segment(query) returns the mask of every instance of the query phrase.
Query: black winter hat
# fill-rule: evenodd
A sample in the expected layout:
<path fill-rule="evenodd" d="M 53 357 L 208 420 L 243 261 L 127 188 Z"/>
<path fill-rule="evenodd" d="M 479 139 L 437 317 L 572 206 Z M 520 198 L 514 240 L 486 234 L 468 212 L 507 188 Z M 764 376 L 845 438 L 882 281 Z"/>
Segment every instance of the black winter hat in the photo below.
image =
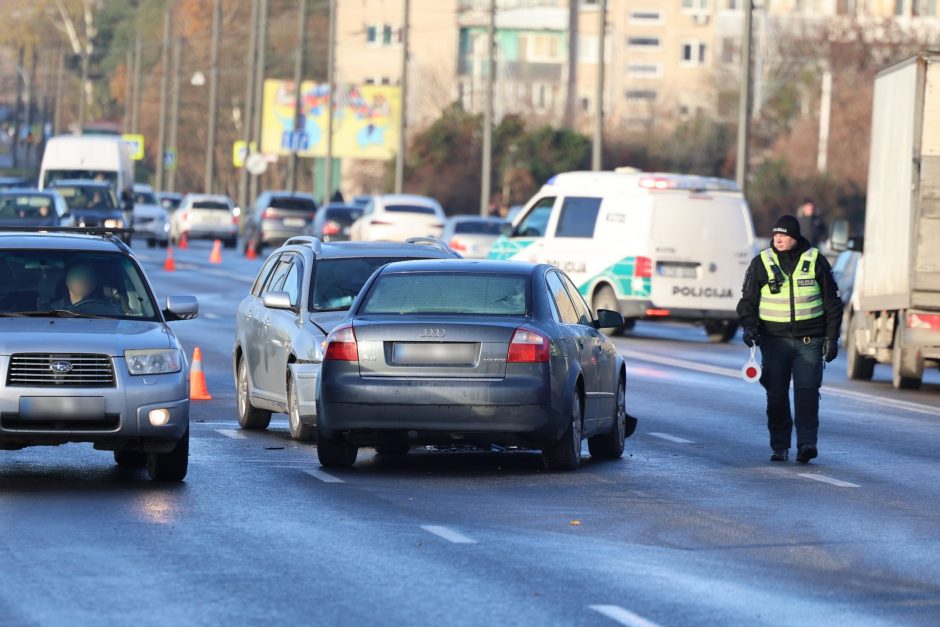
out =
<path fill-rule="evenodd" d="M 799 239 L 801 235 L 799 221 L 793 215 L 783 215 L 776 222 L 772 230 L 772 234 L 779 234 L 787 235 L 795 239 Z"/>

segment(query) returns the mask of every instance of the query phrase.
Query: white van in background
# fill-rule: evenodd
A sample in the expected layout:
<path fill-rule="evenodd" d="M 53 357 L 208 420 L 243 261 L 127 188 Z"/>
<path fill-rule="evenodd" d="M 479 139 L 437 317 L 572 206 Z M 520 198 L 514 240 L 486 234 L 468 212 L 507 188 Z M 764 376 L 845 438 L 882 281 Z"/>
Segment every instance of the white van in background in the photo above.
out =
<path fill-rule="evenodd" d="M 106 181 L 111 184 L 125 214 L 125 224 L 129 225 L 133 224 L 133 204 L 134 164 L 130 146 L 119 137 L 103 135 L 65 135 L 50 138 L 45 149 L 40 172 L 39 185 L 40 189 L 48 188 L 54 181 L 65 179 L 93 179 Z"/>
<path fill-rule="evenodd" d="M 569 274 L 593 308 L 619 310 L 627 320 L 626 328 L 631 328 L 637 319 L 672 319 L 702 324 L 711 341 L 726 342 L 733 338 L 738 326 L 736 310 L 743 278 L 754 252 L 754 233 L 749 207 L 734 182 L 722 179 L 673 174 L 630 172 L 575 172 L 559 174 L 547 182 L 514 220 L 511 234 L 498 239 L 491 250 L 490 259 L 513 259 L 554 264 Z"/>

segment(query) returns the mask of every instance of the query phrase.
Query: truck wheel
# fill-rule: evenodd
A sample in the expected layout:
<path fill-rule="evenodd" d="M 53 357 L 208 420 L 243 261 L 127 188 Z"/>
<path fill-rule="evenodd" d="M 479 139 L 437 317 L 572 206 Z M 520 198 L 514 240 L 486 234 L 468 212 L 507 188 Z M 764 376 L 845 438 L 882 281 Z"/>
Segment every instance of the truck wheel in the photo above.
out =
<path fill-rule="evenodd" d="M 165 482 L 178 482 L 183 480 L 187 474 L 189 449 L 189 430 L 187 429 L 183 436 L 176 444 L 173 450 L 167 453 L 147 453 L 147 469 L 151 480 Z"/>
<path fill-rule="evenodd" d="M 705 331 L 710 342 L 715 343 L 729 343 L 735 336 L 738 329 L 738 324 L 736 321 L 724 320 L 722 321 L 706 321 L 704 324 Z"/>
<path fill-rule="evenodd" d="M 300 418 L 299 409 L 299 404 L 295 387 L 292 383 L 290 376 L 288 372 L 287 383 L 288 413 L 290 434 L 293 440 L 304 442 L 308 442 L 315 439 L 315 427 L 303 423 Z"/>
<path fill-rule="evenodd" d="M 261 410 L 252 406 L 250 398 L 248 380 L 246 359 L 243 355 L 239 361 L 237 375 L 237 416 L 240 427 L 247 430 L 263 430 L 267 428 L 271 419 L 271 411 Z"/>
<path fill-rule="evenodd" d="M 627 428 L 627 415 L 625 407 L 624 385 L 623 380 L 619 381 L 616 396 L 616 400 L 613 418 L 613 424 L 609 432 L 588 438 L 588 445 L 591 456 L 606 459 L 616 459 L 621 458 L 623 454 Z"/>
<path fill-rule="evenodd" d="M 569 417 L 570 421 L 566 430 L 559 441 L 543 449 L 543 464 L 547 470 L 558 471 L 576 470 L 580 464 L 581 443 L 583 434 L 582 405 L 580 392 L 576 391 L 573 395 L 572 406 Z"/>
<path fill-rule="evenodd" d="M 857 315 L 850 315 L 848 326 L 848 330 L 844 344 L 847 352 L 847 375 L 850 380 L 871 380 L 873 376 L 876 362 L 873 358 L 866 357 L 860 354 L 857 347 L 856 337 L 857 319 Z"/>
<path fill-rule="evenodd" d="M 595 315 L 599 309 L 605 309 L 615 311 L 619 311 L 619 307 L 614 290 L 609 285 L 605 285 L 598 289 L 595 293 L 592 300 L 592 305 Z M 610 336 L 622 334 L 622 327 L 610 327 L 599 329 L 604 333 Z"/>
<path fill-rule="evenodd" d="M 340 435 L 333 437 L 325 437 L 318 429 L 317 434 L 317 452 L 319 461 L 322 466 L 328 468 L 348 468 L 354 466 L 358 453 L 358 447 L 348 442 Z"/>
<path fill-rule="evenodd" d="M 894 343 L 892 350 L 892 384 L 895 389 L 919 389 L 922 383 L 923 369 L 923 361 L 919 360 L 912 370 L 908 352 L 904 351 L 901 340 L 903 333 L 902 320 L 898 320 L 895 330 Z"/>

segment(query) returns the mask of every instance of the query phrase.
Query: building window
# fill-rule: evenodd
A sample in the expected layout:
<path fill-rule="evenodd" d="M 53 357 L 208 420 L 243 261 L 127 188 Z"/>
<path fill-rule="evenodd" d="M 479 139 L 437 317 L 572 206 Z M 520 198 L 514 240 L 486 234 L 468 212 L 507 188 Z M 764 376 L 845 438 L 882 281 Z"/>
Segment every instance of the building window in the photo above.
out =
<path fill-rule="evenodd" d="M 895 0 L 894 13 L 895 16 L 903 16 L 906 14 L 905 9 L 905 0 Z"/>
<path fill-rule="evenodd" d="M 663 68 L 661 63 L 630 63 L 627 67 L 627 75 L 634 78 L 646 78 L 648 79 L 661 77 Z"/>
<path fill-rule="evenodd" d="M 374 46 L 377 42 L 377 27 L 373 25 L 366 26 L 366 43 Z"/>
<path fill-rule="evenodd" d="M 710 0 L 682 0 L 682 9 L 686 12 L 694 12 L 699 13 L 708 11 L 710 7 Z"/>
<path fill-rule="evenodd" d="M 707 45 L 703 42 L 684 42 L 681 47 L 680 60 L 682 65 L 689 66 L 697 66 L 705 64 L 707 56 Z"/>
<path fill-rule="evenodd" d="M 663 23 L 663 19 L 661 11 L 654 9 L 636 9 L 630 11 L 629 17 L 631 23 L 636 24 L 655 25 L 659 25 Z"/>
<path fill-rule="evenodd" d="M 645 49 L 647 50 L 659 48 L 660 44 L 660 37 L 644 37 L 638 36 L 636 37 L 629 37 L 627 41 L 628 47 L 636 49 Z"/>
<path fill-rule="evenodd" d="M 597 51 L 598 39 L 596 36 L 588 35 L 583 35 L 578 37 L 578 62 L 588 64 L 596 64 L 598 59 Z"/>
<path fill-rule="evenodd" d="M 932 17 L 937 16 L 937 0 L 911 0 L 911 14 L 915 17 Z"/>
<path fill-rule="evenodd" d="M 654 90 L 627 90 L 625 94 L 627 100 L 633 100 L 648 101 L 655 100 L 657 96 L 657 92 Z"/>
<path fill-rule="evenodd" d="M 384 24 L 382 31 L 382 42 L 383 46 L 387 46 L 391 45 L 392 41 L 392 29 L 390 25 Z"/>
<path fill-rule="evenodd" d="M 721 43 L 722 47 L 721 54 L 721 62 L 727 64 L 733 64 L 736 60 L 737 44 L 736 40 L 729 38 L 722 38 Z"/>

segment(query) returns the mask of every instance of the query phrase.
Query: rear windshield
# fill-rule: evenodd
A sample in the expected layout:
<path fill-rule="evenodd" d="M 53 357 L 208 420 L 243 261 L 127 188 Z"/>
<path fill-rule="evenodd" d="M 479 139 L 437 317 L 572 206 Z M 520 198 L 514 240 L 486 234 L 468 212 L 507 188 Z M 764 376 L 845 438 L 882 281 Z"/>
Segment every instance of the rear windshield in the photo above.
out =
<path fill-rule="evenodd" d="M 311 279 L 311 283 L 309 310 L 314 311 L 341 311 L 348 310 L 365 283 L 375 270 L 389 263 L 404 260 L 400 257 L 358 257 L 320 260 L 316 265 Z"/>
<path fill-rule="evenodd" d="M 55 210 L 55 203 L 53 198 L 46 194 L 35 194 L 19 195 L 5 194 L 0 196 L 0 219 L 40 219 L 50 216 Z"/>
<path fill-rule="evenodd" d="M 434 208 L 422 206 L 404 205 L 389 205 L 385 207 L 385 211 L 393 213 L 415 213 L 429 215 L 438 215 Z"/>
<path fill-rule="evenodd" d="M 71 210 L 78 210 L 113 211 L 117 210 L 117 204 L 111 189 L 107 187 L 89 186 L 56 186 L 56 190 L 63 198 Z"/>
<path fill-rule="evenodd" d="M 527 294 L 528 278 L 524 276 L 436 272 L 434 273 L 391 273 L 380 276 L 372 286 L 359 313 L 364 314 L 385 314 L 408 315 L 433 314 L 454 314 L 524 316 L 527 311 Z"/>
<path fill-rule="evenodd" d="M 476 221 L 461 221 L 454 224 L 454 234 L 481 235 L 501 235 L 505 223 L 493 221 L 485 221 L 480 220 Z"/>
<path fill-rule="evenodd" d="M 191 204 L 193 209 L 216 210 L 222 210 L 229 211 L 231 208 L 227 203 L 218 201 L 204 201 L 195 201 Z"/>
<path fill-rule="evenodd" d="M 315 212 L 317 208 L 316 204 L 312 199 L 292 197 L 273 197 L 270 202 L 269 207 L 275 209 L 293 211 Z"/>
<path fill-rule="evenodd" d="M 327 219 L 338 223 L 341 225 L 346 226 L 350 225 L 363 215 L 364 210 L 360 208 L 330 208 L 326 210 L 325 217 Z"/>
<path fill-rule="evenodd" d="M 135 192 L 134 199 L 135 204 L 140 204 L 155 205 L 159 204 L 158 200 L 154 194 L 150 192 Z"/>

